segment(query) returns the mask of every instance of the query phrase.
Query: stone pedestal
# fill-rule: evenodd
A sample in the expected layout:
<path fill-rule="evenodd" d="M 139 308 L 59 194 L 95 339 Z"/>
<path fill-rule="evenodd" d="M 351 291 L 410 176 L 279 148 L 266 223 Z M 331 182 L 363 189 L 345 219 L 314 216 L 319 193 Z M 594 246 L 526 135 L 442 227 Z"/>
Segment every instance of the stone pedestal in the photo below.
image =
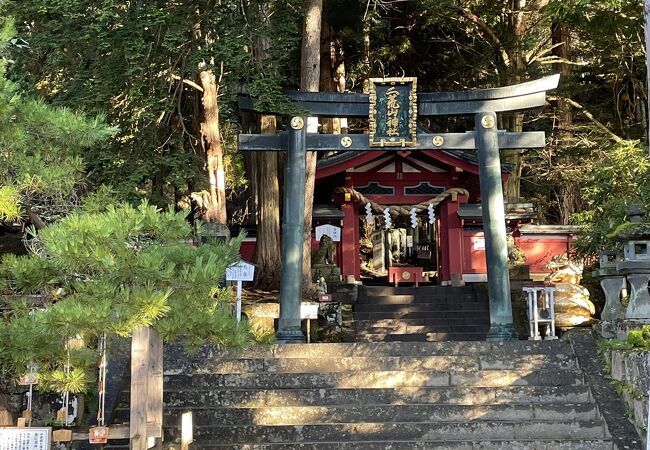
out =
<path fill-rule="evenodd" d="M 341 271 L 339 267 L 333 264 L 313 264 L 311 270 L 312 281 L 315 282 L 321 277 L 325 277 L 325 280 L 328 284 L 332 282 L 341 282 Z"/>
<path fill-rule="evenodd" d="M 625 310 L 620 301 L 620 296 L 622 291 L 626 286 L 626 281 L 624 276 L 617 274 L 616 269 L 612 268 L 602 268 L 592 272 L 592 276 L 600 280 L 600 285 L 605 295 L 606 300 L 601 315 L 603 321 L 611 322 L 618 319 L 622 319 L 625 315 Z"/>
<path fill-rule="evenodd" d="M 627 260 L 617 264 L 618 274 L 625 275 L 630 285 L 629 301 L 625 316 L 626 319 L 650 319 L 650 294 L 648 291 L 648 283 L 650 280 L 650 260 Z"/>

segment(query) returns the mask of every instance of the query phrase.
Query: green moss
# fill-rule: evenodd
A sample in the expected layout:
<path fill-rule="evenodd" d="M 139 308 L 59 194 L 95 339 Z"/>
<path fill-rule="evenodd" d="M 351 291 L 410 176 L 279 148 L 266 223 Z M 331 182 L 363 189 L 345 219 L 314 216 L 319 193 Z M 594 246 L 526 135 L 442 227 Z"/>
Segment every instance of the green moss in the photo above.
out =
<path fill-rule="evenodd" d="M 626 221 L 619 225 L 614 231 L 607 235 L 607 237 L 620 241 L 628 240 L 637 238 L 644 238 L 642 239 L 650 238 L 650 223 L 645 222 L 639 223 Z"/>
<path fill-rule="evenodd" d="M 640 352 L 645 352 L 650 351 L 650 325 L 645 325 L 640 328 L 629 331 L 626 340 L 610 339 L 606 339 L 599 342 L 598 346 L 601 351 L 606 350 L 618 350 Z"/>

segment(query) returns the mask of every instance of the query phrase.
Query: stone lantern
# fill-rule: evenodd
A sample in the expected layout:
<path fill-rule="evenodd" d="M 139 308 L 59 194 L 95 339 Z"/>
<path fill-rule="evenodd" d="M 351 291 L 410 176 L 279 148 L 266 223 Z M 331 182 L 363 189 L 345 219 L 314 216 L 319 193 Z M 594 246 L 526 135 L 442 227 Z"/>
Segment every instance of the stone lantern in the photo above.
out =
<path fill-rule="evenodd" d="M 623 243 L 623 261 L 617 262 L 616 267 L 619 274 L 625 276 L 630 285 L 629 302 L 625 315 L 625 319 L 643 322 L 650 322 L 650 295 L 648 291 L 648 283 L 650 279 L 650 223 L 644 222 L 643 217 L 644 211 L 642 207 L 632 206 L 628 212 L 628 221 L 617 228 L 614 234 L 615 238 Z"/>
<path fill-rule="evenodd" d="M 592 277 L 599 280 L 600 284 L 605 296 L 605 304 L 601 313 L 601 323 L 596 326 L 602 336 L 608 338 L 615 337 L 614 327 L 616 321 L 623 319 L 625 316 L 625 310 L 621 302 L 621 293 L 626 287 L 626 278 L 617 272 L 617 264 L 623 260 L 621 252 L 601 252 L 599 259 L 599 268 L 592 272 Z"/>

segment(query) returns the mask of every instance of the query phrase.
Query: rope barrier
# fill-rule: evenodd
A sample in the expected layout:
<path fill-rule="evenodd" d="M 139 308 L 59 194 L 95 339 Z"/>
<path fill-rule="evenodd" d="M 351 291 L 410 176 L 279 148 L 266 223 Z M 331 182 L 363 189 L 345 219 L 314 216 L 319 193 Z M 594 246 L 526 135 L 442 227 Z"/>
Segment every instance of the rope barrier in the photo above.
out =
<path fill-rule="evenodd" d="M 451 197 L 454 202 L 458 195 L 464 195 L 468 197 L 469 193 L 466 189 L 460 188 L 452 188 L 448 189 L 429 200 L 411 206 L 403 205 L 393 205 L 387 206 L 374 202 L 366 197 L 361 193 L 350 187 L 339 187 L 334 190 L 334 193 L 350 194 L 353 203 L 366 204 L 370 203 L 373 211 L 380 214 L 387 208 L 392 216 L 409 215 L 412 208 L 415 208 L 418 213 L 428 209 L 430 204 L 436 206 L 449 197 Z"/>

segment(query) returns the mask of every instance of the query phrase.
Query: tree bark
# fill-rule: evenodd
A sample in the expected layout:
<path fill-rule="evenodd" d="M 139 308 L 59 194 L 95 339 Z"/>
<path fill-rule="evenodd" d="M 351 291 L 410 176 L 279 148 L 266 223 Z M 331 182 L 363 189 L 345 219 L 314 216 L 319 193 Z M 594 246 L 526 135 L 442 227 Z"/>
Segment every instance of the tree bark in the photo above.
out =
<path fill-rule="evenodd" d="M 257 265 L 255 287 L 259 289 L 274 290 L 279 288 L 280 270 L 281 265 L 279 247 L 280 249 L 280 195 L 278 177 L 278 160 L 276 152 L 256 152 L 255 156 L 257 169 L 256 174 L 256 181 L 258 201 L 258 216 L 257 237 L 255 257 L 255 264 Z M 276 134 L 276 117 L 263 115 L 261 119 L 261 133 Z"/>
<path fill-rule="evenodd" d="M 574 181 L 570 179 L 570 174 L 561 184 L 559 188 L 559 194 L 557 197 L 558 204 L 559 220 L 561 224 L 570 224 L 571 215 L 575 212 L 579 196 L 577 187 Z M 569 130 L 573 122 L 573 113 L 571 104 L 565 99 L 561 97 L 557 99 L 556 115 L 558 119 L 557 133 L 555 141 L 555 145 L 559 147 L 555 153 L 561 153 L 561 149 L 570 137 Z M 553 55 L 565 61 L 570 61 L 570 31 L 568 25 L 564 22 L 552 23 L 551 31 L 552 33 Z M 554 65 L 556 70 L 563 77 L 569 77 L 571 70 L 570 65 L 564 62 L 559 62 Z"/>
<path fill-rule="evenodd" d="M 307 92 L 318 92 L 319 88 L 320 62 L 320 43 L 322 8 L 322 0 L 306 0 L 306 12 L 303 33 L 301 60 L 301 90 Z M 306 165 L 305 205 L 304 220 L 303 257 L 302 267 L 303 293 L 306 297 L 312 297 L 316 294 L 311 278 L 311 261 L 312 221 L 314 189 L 317 157 L 315 152 L 307 152 Z"/>
<path fill-rule="evenodd" d="M 204 221 L 225 224 L 227 220 L 225 188 L 225 174 L 223 158 L 223 150 L 220 133 L 218 96 L 219 86 L 213 70 L 201 70 L 199 76 L 203 90 L 202 100 L 203 108 L 203 121 L 200 129 L 207 160 L 207 168 L 209 180 L 209 199 L 207 205 L 203 205 L 204 211 Z"/>
<path fill-rule="evenodd" d="M 509 60 L 505 61 L 507 73 L 506 78 L 508 84 L 517 84 L 521 82 L 526 70 L 525 49 L 525 39 L 527 24 L 526 15 L 523 10 L 526 6 L 526 0 L 510 0 L 509 35 L 513 37 L 512 45 L 507 52 Z M 504 184 L 504 197 L 507 202 L 515 203 L 519 202 L 522 168 L 522 159 L 523 153 L 521 149 L 502 150 L 503 161 L 512 165 L 513 169 L 508 179 Z M 503 123 L 508 130 L 514 132 L 523 132 L 523 112 L 514 112 L 504 115 Z"/>
<path fill-rule="evenodd" d="M 278 153 L 274 152 L 251 152 L 254 168 L 253 196 L 257 201 L 257 237 L 255 257 L 255 262 L 258 268 L 254 285 L 257 289 L 274 290 L 279 288 L 281 261 L 281 255 L 279 250 L 281 246 L 280 233 L 280 199 Z M 256 40 L 253 52 L 255 61 L 261 64 L 267 59 L 270 47 L 269 38 L 261 37 Z M 259 132 L 266 134 L 275 134 L 277 129 L 276 116 L 262 115 L 259 121 Z M 259 20 L 268 27 L 274 4 L 270 1 L 259 5 Z"/>

